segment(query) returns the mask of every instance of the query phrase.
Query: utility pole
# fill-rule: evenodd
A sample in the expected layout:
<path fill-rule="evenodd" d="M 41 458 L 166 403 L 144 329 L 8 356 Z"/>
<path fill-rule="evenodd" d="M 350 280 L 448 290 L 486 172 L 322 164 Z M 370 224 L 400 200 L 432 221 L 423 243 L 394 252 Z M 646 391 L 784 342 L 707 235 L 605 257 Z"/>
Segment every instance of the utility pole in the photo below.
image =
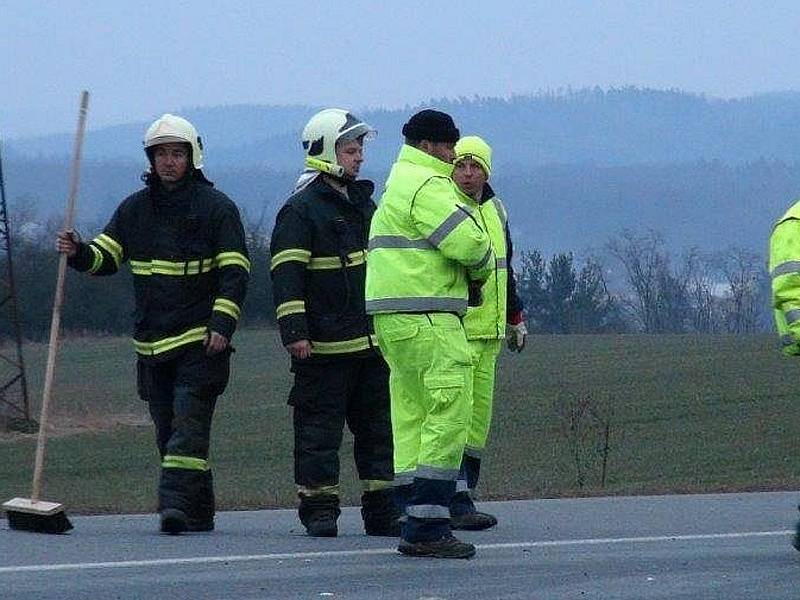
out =
<path fill-rule="evenodd" d="M 13 268 L 11 231 L 9 224 L 2 158 L 2 142 L 0 139 L 0 264 L 0 331 L 0 428 L 31 433 L 38 429 L 38 423 L 31 417 L 28 397 L 27 382 L 22 349 L 22 335 Z"/>

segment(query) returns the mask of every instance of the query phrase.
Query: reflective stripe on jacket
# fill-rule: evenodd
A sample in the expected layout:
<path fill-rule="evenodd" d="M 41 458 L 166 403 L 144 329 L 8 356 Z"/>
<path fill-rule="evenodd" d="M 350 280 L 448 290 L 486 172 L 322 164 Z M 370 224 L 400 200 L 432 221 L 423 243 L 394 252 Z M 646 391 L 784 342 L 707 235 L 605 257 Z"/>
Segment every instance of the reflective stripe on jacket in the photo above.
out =
<path fill-rule="evenodd" d="M 122 202 L 101 234 L 88 243 L 81 243 L 75 256 L 69 259 L 70 267 L 99 276 L 114 274 L 126 262 L 130 263 L 135 291 L 134 343 L 137 353 L 144 356 L 163 356 L 187 344 L 201 342 L 209 329 L 231 339 L 239 319 L 249 277 L 250 263 L 238 209 L 228 197 L 203 179 L 189 179 L 175 191 L 167 191 L 155 184 L 133 194 Z"/>
<path fill-rule="evenodd" d="M 273 283 L 273 295 L 282 342 L 286 345 L 304 339 L 312 341 L 312 355 L 328 357 L 374 350 L 377 344 L 372 334 L 372 324 L 364 309 L 364 282 L 366 269 L 367 235 L 375 206 L 370 197 L 375 187 L 370 181 L 364 180 L 347 183 L 347 197 L 332 187 L 321 174 L 288 199 L 277 215 L 270 243 L 271 260 L 270 271 Z"/>
<path fill-rule="evenodd" d="M 450 176 L 453 166 L 413 147 L 404 145 L 391 171 L 379 206 L 373 218 L 370 230 L 366 285 L 366 309 L 368 313 L 419 312 L 451 312 L 464 315 L 467 307 L 467 279 L 485 280 L 494 269 L 494 258 L 489 238 L 464 202 L 460 201 Z"/>

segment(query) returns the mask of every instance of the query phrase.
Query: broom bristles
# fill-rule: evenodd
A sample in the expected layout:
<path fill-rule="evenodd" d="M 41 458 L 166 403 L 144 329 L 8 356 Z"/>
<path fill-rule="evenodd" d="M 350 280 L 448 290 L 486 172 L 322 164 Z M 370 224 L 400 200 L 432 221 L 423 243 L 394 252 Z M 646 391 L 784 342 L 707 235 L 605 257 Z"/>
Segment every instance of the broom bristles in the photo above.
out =
<path fill-rule="evenodd" d="M 41 533 L 56 534 L 62 534 L 74 528 L 66 515 L 63 511 L 47 515 L 38 514 L 9 510 L 7 512 L 8 522 L 11 529 Z"/>
<path fill-rule="evenodd" d="M 18 530 L 44 533 L 61 534 L 74 528 L 67 517 L 62 504 L 25 498 L 14 498 L 2 504 L 2 509 L 6 511 L 10 528 Z"/>

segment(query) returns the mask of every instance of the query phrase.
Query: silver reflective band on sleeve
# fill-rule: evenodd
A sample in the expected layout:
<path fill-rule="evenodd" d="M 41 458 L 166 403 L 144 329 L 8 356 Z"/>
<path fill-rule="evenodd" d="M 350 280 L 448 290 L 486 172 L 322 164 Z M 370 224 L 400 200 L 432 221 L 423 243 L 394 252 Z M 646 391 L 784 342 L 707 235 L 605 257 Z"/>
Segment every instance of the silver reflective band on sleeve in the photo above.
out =
<path fill-rule="evenodd" d="M 394 481 L 394 485 L 397 486 L 408 485 L 413 483 L 416 471 L 406 471 L 408 472 L 395 473 Z"/>
<path fill-rule="evenodd" d="M 508 219 L 507 213 L 502 203 L 499 199 L 495 197 L 492 200 L 499 215 L 504 229 L 506 227 Z"/>
<path fill-rule="evenodd" d="M 464 492 L 469 490 L 469 488 L 466 480 L 460 479 L 459 478 L 456 482 L 456 492 Z"/>
<path fill-rule="evenodd" d="M 421 478 L 441 480 L 457 480 L 459 469 L 447 469 L 425 465 L 419 465 L 416 473 L 416 477 Z"/>
<path fill-rule="evenodd" d="M 773 279 L 782 275 L 792 273 L 800 273 L 800 261 L 788 261 L 780 264 L 771 271 L 770 275 Z"/>
<path fill-rule="evenodd" d="M 450 519 L 449 508 L 438 505 L 408 505 L 406 508 L 406 514 L 410 517 L 421 519 Z"/>
<path fill-rule="evenodd" d="M 482 450 L 474 447 L 466 446 L 464 450 L 464 455 L 479 459 L 482 457 Z"/>
<path fill-rule="evenodd" d="M 496 261 L 496 267 L 499 269 L 507 269 L 508 264 L 506 256 L 501 258 L 497 258 Z"/>
<path fill-rule="evenodd" d="M 790 346 L 796 344 L 796 340 L 794 336 L 791 334 L 783 334 L 780 339 L 781 345 L 785 347 Z"/>
<path fill-rule="evenodd" d="M 479 269 L 485 266 L 489 260 L 492 255 L 492 248 L 490 247 L 485 254 L 482 259 L 474 264 L 468 266 L 473 269 Z"/>
<path fill-rule="evenodd" d="M 467 299 L 434 297 L 411 297 L 407 298 L 384 298 L 367 300 L 365 304 L 367 312 L 379 312 L 383 311 L 400 312 L 451 312 L 462 313 L 466 311 L 467 305 Z"/>
<path fill-rule="evenodd" d="M 784 315 L 788 326 L 789 325 L 800 320 L 800 309 L 792 309 L 785 312 Z"/>
<path fill-rule="evenodd" d="M 384 248 L 399 249 L 423 249 L 428 250 L 433 248 L 430 242 L 424 239 L 410 239 L 403 236 L 395 235 L 379 235 L 370 239 L 368 243 L 368 251 Z"/>
<path fill-rule="evenodd" d="M 448 216 L 442 224 L 428 237 L 428 241 L 437 248 L 442 242 L 456 227 L 470 216 L 466 210 L 459 207 L 452 214 Z"/>

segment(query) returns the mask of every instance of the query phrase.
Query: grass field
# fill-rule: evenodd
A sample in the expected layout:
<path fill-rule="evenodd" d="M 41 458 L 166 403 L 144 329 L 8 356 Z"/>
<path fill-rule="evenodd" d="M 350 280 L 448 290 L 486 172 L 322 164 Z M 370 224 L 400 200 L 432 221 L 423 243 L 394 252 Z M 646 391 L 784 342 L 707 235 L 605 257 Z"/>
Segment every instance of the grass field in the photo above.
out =
<path fill-rule="evenodd" d="M 483 499 L 524 498 L 582 495 L 800 488 L 800 362 L 781 358 L 771 336 L 609 336 L 534 336 L 523 355 L 503 353 L 499 368 L 493 428 L 478 492 Z M 65 503 L 71 512 L 153 511 L 158 461 L 146 407 L 135 395 L 133 350 L 128 338 L 87 338 L 66 339 L 60 355 L 54 397 L 56 434 L 48 445 L 45 497 Z M 291 412 L 285 401 L 291 382 L 286 356 L 273 330 L 253 329 L 237 333 L 231 385 L 218 404 L 211 444 L 219 507 L 238 508 L 293 506 Z M 0 500 L 29 494 L 35 437 L 16 434 L 0 438 Z M 33 401 L 38 401 L 46 347 L 30 344 L 25 350 Z M 358 486 L 353 472 L 349 436 L 343 449 L 342 476 L 346 503 L 357 503 Z M 607 423 L 606 485 L 600 485 Z M 582 406 L 585 417 L 570 421 L 566 415 Z"/>

